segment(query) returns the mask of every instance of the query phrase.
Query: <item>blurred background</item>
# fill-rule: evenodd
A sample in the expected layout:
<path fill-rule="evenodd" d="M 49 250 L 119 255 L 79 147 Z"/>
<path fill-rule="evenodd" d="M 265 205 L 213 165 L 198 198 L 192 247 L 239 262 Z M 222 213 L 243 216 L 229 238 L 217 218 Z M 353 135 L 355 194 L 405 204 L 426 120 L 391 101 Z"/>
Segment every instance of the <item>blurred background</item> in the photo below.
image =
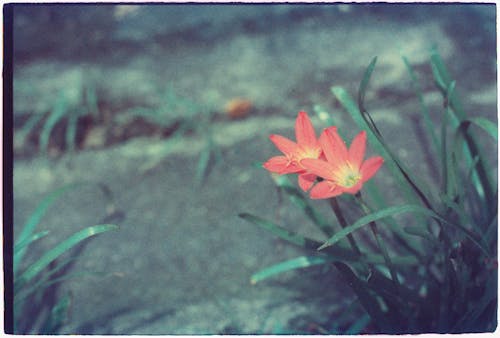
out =
<path fill-rule="evenodd" d="M 419 104 L 402 56 L 408 59 L 416 71 L 432 115 L 439 122 L 443 103 L 432 79 L 429 57 L 431 48 L 437 48 L 452 73 L 468 113 L 497 120 L 496 53 L 496 9 L 494 5 L 444 4 L 204 5 L 16 5 L 13 12 L 14 46 L 13 56 L 14 86 L 14 231 L 15 237 L 45 195 L 67 184 L 84 181 L 106 185 L 107 195 L 89 186 L 70 192 L 50 208 L 37 229 L 50 231 L 50 235 L 30 246 L 25 265 L 81 228 L 107 221 L 118 225 L 120 230 L 100 235 L 67 255 L 76 258 L 68 272 L 86 272 L 55 285 L 50 297 L 69 295 L 68 315 L 58 332 L 68 334 L 195 334 L 322 333 L 320 328 L 351 305 L 356 297 L 335 273 L 326 273 L 320 268 L 288 273 L 252 286 L 249 276 L 267 266 L 297 255 L 301 252 L 237 217 L 239 212 L 252 212 L 315 238 L 322 238 L 299 211 L 280 200 L 269 174 L 255 165 L 278 153 L 268 138 L 272 132 L 292 137 L 294 120 L 299 110 L 309 111 L 317 131 L 324 127 L 313 108 L 320 105 L 349 139 L 359 132 L 329 91 L 332 85 L 344 86 L 354 97 L 364 72 L 373 57 L 379 57 L 366 98 L 368 110 L 398 155 L 418 174 L 432 181 L 433 167 L 426 156 L 427 141 L 420 138 L 423 122 L 419 120 Z M 398 192 L 383 169 L 375 182 L 386 187 L 389 196 Z M 36 331 L 36 324 L 25 320 L 31 315 L 26 312 L 22 332 Z M 362 310 L 354 308 L 351 316 L 362 316 Z M 39 299 L 39 310 L 49 300 Z M 495 159 L 497 149 L 487 149 Z"/>

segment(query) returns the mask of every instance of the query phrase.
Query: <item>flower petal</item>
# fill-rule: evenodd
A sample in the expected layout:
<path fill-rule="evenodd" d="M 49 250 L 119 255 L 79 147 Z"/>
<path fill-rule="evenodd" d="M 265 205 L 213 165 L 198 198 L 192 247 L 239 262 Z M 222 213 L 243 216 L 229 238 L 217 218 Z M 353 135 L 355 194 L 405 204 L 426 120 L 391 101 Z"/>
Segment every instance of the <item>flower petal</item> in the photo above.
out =
<path fill-rule="evenodd" d="M 313 174 L 309 173 L 303 173 L 298 176 L 298 183 L 300 187 L 303 191 L 307 191 L 311 188 L 315 181 L 317 176 Z"/>
<path fill-rule="evenodd" d="M 277 156 L 270 158 L 268 161 L 263 164 L 263 167 L 269 171 L 276 173 L 280 173 L 284 170 L 286 169 L 288 163 L 289 163 L 288 159 L 284 156 Z"/>
<path fill-rule="evenodd" d="M 365 153 L 366 147 L 366 133 L 365 131 L 361 131 L 353 140 L 349 149 L 349 162 L 356 168 L 360 168 L 361 164 L 362 164 Z"/>
<path fill-rule="evenodd" d="M 297 144 L 289 139 L 280 135 L 272 134 L 274 135 L 270 135 L 270 139 L 280 151 L 286 155 L 290 155 L 294 153 L 297 149 Z"/>
<path fill-rule="evenodd" d="M 310 193 L 310 197 L 313 199 L 324 199 L 334 197 L 340 195 L 343 191 L 338 186 L 334 186 L 333 182 L 327 181 L 323 181 L 318 183 L 311 189 Z"/>
<path fill-rule="evenodd" d="M 372 177 L 373 177 L 382 165 L 384 161 L 384 159 L 379 156 L 375 156 L 377 157 L 372 157 L 363 162 L 361 166 L 360 172 L 362 177 L 361 176 L 361 180 L 363 183 L 367 181 Z"/>
<path fill-rule="evenodd" d="M 324 130 L 320 137 L 319 141 L 325 155 L 328 161 L 332 164 L 348 161 L 348 151 L 344 141 L 343 142 L 342 138 L 338 135 L 336 127 L 329 127 Z"/>
<path fill-rule="evenodd" d="M 294 173 L 299 172 L 304 170 L 298 166 L 294 162 L 290 163 L 290 162 L 286 156 L 276 156 L 271 158 L 266 162 L 263 165 L 264 168 L 271 172 L 282 174 Z"/>
<path fill-rule="evenodd" d="M 334 179 L 334 175 L 335 167 L 328 162 L 322 160 L 307 158 L 300 161 L 301 166 L 311 173 L 321 177 L 325 179 L 333 181 Z"/>
<path fill-rule="evenodd" d="M 337 127 L 334 126 L 324 129 L 319 138 L 319 142 L 327 161 L 333 163 L 335 163 L 337 160 L 334 149 L 333 144 L 330 137 L 328 137 L 327 133 L 330 132 L 337 132 Z"/>
<path fill-rule="evenodd" d="M 316 135 L 312 124 L 307 113 L 302 111 L 298 114 L 295 125 L 295 130 L 297 143 L 311 147 L 317 147 L 317 142 Z"/>

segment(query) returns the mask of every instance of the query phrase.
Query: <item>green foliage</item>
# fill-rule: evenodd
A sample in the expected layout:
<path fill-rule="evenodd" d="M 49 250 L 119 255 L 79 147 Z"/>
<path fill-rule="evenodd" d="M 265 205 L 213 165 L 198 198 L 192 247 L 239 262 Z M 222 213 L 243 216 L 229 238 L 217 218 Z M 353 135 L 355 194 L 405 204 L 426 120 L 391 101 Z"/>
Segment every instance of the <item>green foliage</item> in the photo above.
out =
<path fill-rule="evenodd" d="M 443 99 L 443 111 L 434 117 L 424 100 L 424 94 L 416 73 L 407 58 L 403 58 L 420 106 L 420 113 L 432 146 L 432 156 L 440 173 L 441 184 L 422 178 L 395 155 L 396 144 L 386 140 L 368 111 L 365 99 L 371 76 L 375 73 L 376 57 L 371 61 L 360 83 L 357 104 L 341 86 L 331 87 L 332 93 L 360 129 L 366 130 L 371 145 L 385 160 L 384 164 L 401 193 L 396 202 L 389 201 L 383 192 L 370 181 L 364 185 L 362 198 L 361 193 L 333 198 L 329 202 L 338 224 L 327 222 L 325 217 L 317 212 L 300 190 L 294 187 L 287 177 L 273 176 L 278 188 L 288 194 L 290 199 L 326 237 L 319 247 L 314 247 L 319 241 L 306 238 L 274 223 L 249 214 L 239 214 L 243 218 L 285 240 L 306 250 L 310 254 L 275 264 L 254 274 L 250 280 L 255 283 L 288 271 L 307 268 L 314 265 L 333 265 L 355 294 L 366 315 L 357 321 L 353 320 L 346 331 L 333 324 L 332 333 L 358 333 L 369 325 L 374 333 L 455 333 L 495 331 L 496 325 L 497 289 L 497 184 L 493 170 L 479 145 L 476 131 L 488 136 L 483 142 L 498 140 L 498 129 L 495 123 L 483 117 L 468 117 L 460 99 L 458 84 L 454 81 L 437 51 L 433 50 L 429 58 L 436 86 Z M 328 117 L 323 107 L 315 106 L 314 110 L 322 120 L 334 125 L 333 117 Z M 350 206 L 347 214 L 337 199 Z M 371 233 L 372 237 L 353 237 L 359 233 Z M 437 129 L 432 121 L 440 119 L 441 123 Z"/>
<path fill-rule="evenodd" d="M 24 144 L 27 138 L 33 131 L 36 126 L 43 120 L 39 137 L 39 147 L 41 152 L 47 153 L 51 137 L 57 124 L 66 119 L 66 125 L 64 141 L 64 146 L 72 153 L 76 147 L 76 138 L 78 123 L 79 119 L 85 116 L 93 116 L 95 119 L 99 113 L 97 102 L 96 87 L 89 81 L 84 81 L 80 75 L 73 87 L 66 88 L 60 91 L 57 97 L 52 104 L 51 110 L 47 114 L 37 113 L 32 115 L 15 136 L 19 143 Z"/>
<path fill-rule="evenodd" d="M 14 333 L 56 334 L 66 320 L 71 302 L 70 295 L 65 295 L 53 304 L 43 300 L 50 294 L 55 294 L 56 290 L 50 287 L 67 279 L 84 275 L 83 273 L 70 274 L 63 271 L 68 268 L 68 263 L 75 260 L 77 255 L 68 260 L 58 263 L 58 259 L 64 255 L 70 254 L 72 248 L 95 235 L 117 229 L 116 225 L 108 224 L 94 225 L 80 230 L 42 254 L 36 261 L 23 268 L 23 259 L 27 250 L 34 242 L 47 236 L 49 231 L 34 232 L 49 208 L 63 195 L 86 184 L 80 183 L 67 185 L 51 193 L 41 201 L 24 226 L 14 245 Z M 105 196 L 109 198 L 108 190 L 99 185 Z M 35 302 L 40 303 L 35 306 Z M 26 311 L 30 311 L 28 316 Z"/>
<path fill-rule="evenodd" d="M 200 152 L 197 164 L 195 168 L 195 184 L 201 185 L 208 174 L 212 164 L 215 164 L 221 160 L 221 152 L 213 136 L 212 118 L 213 110 L 207 105 L 196 102 L 191 99 L 178 95 L 172 86 L 167 86 L 166 90 L 160 95 L 160 101 L 155 107 L 139 107 L 128 110 L 117 116 L 115 121 L 120 124 L 124 124 L 129 123 L 135 119 L 140 118 L 154 125 L 164 128 L 170 128 L 176 124 L 175 129 L 163 145 L 155 158 L 141 166 L 141 171 L 147 171 L 153 169 L 167 157 L 171 152 L 174 145 L 183 137 L 190 133 L 193 133 L 204 140 L 204 145 Z"/>

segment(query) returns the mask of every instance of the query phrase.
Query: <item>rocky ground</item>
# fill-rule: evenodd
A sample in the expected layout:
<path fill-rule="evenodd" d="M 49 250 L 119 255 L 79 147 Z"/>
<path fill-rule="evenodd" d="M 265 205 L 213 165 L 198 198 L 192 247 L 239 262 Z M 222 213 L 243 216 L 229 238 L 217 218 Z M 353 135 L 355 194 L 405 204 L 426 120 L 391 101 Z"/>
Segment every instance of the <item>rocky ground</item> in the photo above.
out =
<path fill-rule="evenodd" d="M 337 125 L 351 138 L 356 132 L 350 119 L 334 99 L 329 86 L 342 85 L 354 96 L 362 74 L 374 55 L 379 58 L 366 99 L 369 111 L 400 157 L 425 178 L 432 182 L 433 168 L 426 160 L 425 141 L 419 138 L 419 105 L 400 55 L 408 57 L 422 81 L 426 100 L 438 122 L 442 101 L 433 84 L 428 60 L 430 47 L 436 46 L 453 74 L 467 110 L 473 115 L 497 119 L 495 6 L 480 5 L 388 5 L 292 6 L 288 5 L 184 6 L 75 6 L 59 7 L 19 6 L 14 9 L 14 120 L 16 134 L 30 117 L 51 111 L 61 94 L 72 108 L 81 105 L 78 89 L 94 88 L 100 113 L 78 128 L 77 152 L 67 153 L 55 128 L 47 156 L 38 152 L 42 124 L 35 128 L 25 144 L 16 144 L 14 167 L 14 230 L 16 234 L 44 195 L 65 184 L 80 181 L 99 181 L 110 187 L 121 217 L 114 220 L 121 229 L 98 236 L 86 244 L 74 266 L 74 271 L 94 271 L 100 274 L 68 280 L 59 291 L 72 293 L 71 317 L 60 332 L 88 334 L 184 334 L 316 332 L 313 325 L 323 323 L 353 300 L 352 292 L 333 274 L 323 274 L 321 269 L 286 274 L 253 286 L 249 276 L 263 267 L 304 254 L 237 217 L 241 211 L 276 220 L 278 208 L 281 223 L 317 238 L 322 238 L 306 218 L 288 204 L 280 206 L 274 185 L 267 172 L 252 165 L 277 153 L 267 136 L 271 133 L 293 134 L 293 120 L 300 109 L 313 113 L 313 106 L 318 103 L 331 112 Z M 222 155 L 201 185 L 193 179 L 204 140 L 199 130 L 181 136 L 164 159 L 145 172 L 143 164 L 158 160 L 160 149 L 185 117 L 182 109 L 163 109 L 160 126 L 130 118 L 120 125 L 118 119 L 138 107 L 158 107 L 168 87 L 212 113 L 210 128 Z M 44 217 L 39 229 L 51 229 L 51 235 L 41 241 L 31 257 L 79 229 L 97 223 L 105 213 L 106 199 L 91 185 L 69 194 Z M 251 102 L 253 107 L 244 118 L 230 119 L 224 112 L 225 104 L 238 96 Z M 393 192 L 388 173 L 382 170 L 376 180 Z M 319 128 L 322 123 L 315 117 L 312 122 Z"/>

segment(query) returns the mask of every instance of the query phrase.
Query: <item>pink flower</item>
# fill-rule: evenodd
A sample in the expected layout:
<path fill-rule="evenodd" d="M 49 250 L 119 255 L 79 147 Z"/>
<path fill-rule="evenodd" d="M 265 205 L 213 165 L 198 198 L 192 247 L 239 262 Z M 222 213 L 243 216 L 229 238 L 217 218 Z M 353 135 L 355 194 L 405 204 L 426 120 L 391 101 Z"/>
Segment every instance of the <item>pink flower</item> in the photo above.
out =
<path fill-rule="evenodd" d="M 310 197 L 314 199 L 322 199 L 334 197 L 344 193 L 355 194 L 361 189 L 363 184 L 376 174 L 383 163 L 383 158 L 379 156 L 372 157 L 364 161 L 364 157 L 366 148 L 366 132 L 362 131 L 355 137 L 349 149 L 348 150 L 342 138 L 338 135 L 336 127 L 329 127 L 323 131 L 320 137 L 319 142 L 327 161 L 316 158 L 304 158 L 300 160 L 301 169 L 305 167 L 306 171 L 325 179 L 313 187 L 310 192 Z"/>
<path fill-rule="evenodd" d="M 283 154 L 283 155 L 270 158 L 263 166 L 269 171 L 280 174 L 286 174 L 295 173 L 299 174 L 298 181 L 300 187 L 305 191 L 311 188 L 316 179 L 316 175 L 309 173 L 301 163 L 305 159 L 319 159 L 322 154 L 322 150 L 318 141 L 312 124 L 306 112 L 300 111 L 297 117 L 295 125 L 296 143 L 287 138 L 279 135 L 271 135 L 270 139 Z"/>

